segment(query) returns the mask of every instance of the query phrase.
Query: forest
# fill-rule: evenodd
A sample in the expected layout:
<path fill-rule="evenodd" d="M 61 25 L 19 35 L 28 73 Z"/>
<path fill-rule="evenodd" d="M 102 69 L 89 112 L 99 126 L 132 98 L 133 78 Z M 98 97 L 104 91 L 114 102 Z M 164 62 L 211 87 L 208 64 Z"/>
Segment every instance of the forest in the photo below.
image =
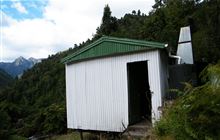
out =
<path fill-rule="evenodd" d="M 187 26 L 191 26 L 193 48 L 195 63 L 201 63 L 210 64 L 202 76 L 205 84 L 200 87 L 191 87 L 190 92 L 186 90 L 178 100 L 173 112 L 168 111 L 168 115 L 165 115 L 165 119 L 157 124 L 156 131 L 159 136 L 170 135 L 175 139 L 213 139 L 220 138 L 219 133 L 220 128 L 215 125 L 220 123 L 220 102 L 219 83 L 220 79 L 219 75 L 220 67 L 219 68 L 220 58 L 220 0 L 156 0 L 151 12 L 147 13 L 143 13 L 137 9 L 125 14 L 122 18 L 118 19 L 111 14 L 111 8 L 107 5 L 105 6 L 101 23 L 93 37 L 79 44 L 73 44 L 74 47 L 62 52 L 49 56 L 40 63 L 36 64 L 33 68 L 26 71 L 20 79 L 15 79 L 9 86 L 1 87 L 0 94 L 0 139 L 10 139 L 14 136 L 21 137 L 28 137 L 36 135 L 43 135 L 62 134 L 67 133 L 66 119 L 65 86 L 65 65 L 61 63 L 61 59 L 90 43 L 105 35 L 110 36 L 127 38 L 161 42 L 169 44 L 169 49 L 175 54 L 178 40 L 180 27 Z M 187 111 L 182 108 L 182 101 L 192 104 L 193 108 Z M 212 83 L 213 70 L 218 82 L 214 89 Z M 205 102 L 197 102 L 203 93 L 207 96 L 212 92 L 213 96 L 200 99 Z M 191 124 L 184 124 L 184 119 L 194 119 Z M 174 111 L 185 112 L 181 117 L 176 115 Z M 178 130 L 177 132 L 184 132 L 181 136 L 173 131 Z M 175 127 L 171 127 L 171 123 L 176 123 Z M 207 106 L 202 112 L 200 107 L 204 107 Z M 173 121 L 172 117 L 179 117 Z M 184 93 L 192 93 L 186 96 Z M 213 99 L 213 102 L 207 102 Z M 182 126 L 187 128 L 183 130 Z M 218 137 L 214 136 L 218 133 Z M 198 109 L 197 113 L 193 114 Z"/>

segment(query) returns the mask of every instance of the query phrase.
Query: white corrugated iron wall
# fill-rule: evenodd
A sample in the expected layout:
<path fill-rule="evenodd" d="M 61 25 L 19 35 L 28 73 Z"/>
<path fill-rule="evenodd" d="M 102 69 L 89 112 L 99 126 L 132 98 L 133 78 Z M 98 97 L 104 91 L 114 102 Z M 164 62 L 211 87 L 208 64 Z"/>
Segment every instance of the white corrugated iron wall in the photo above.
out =
<path fill-rule="evenodd" d="M 162 51 L 160 51 L 160 56 L 159 63 L 160 61 L 160 66 L 159 71 L 160 69 L 160 75 L 161 91 L 161 99 L 162 97 L 161 101 L 164 101 L 166 93 L 168 92 L 168 78 L 169 74 L 168 69 L 168 58 L 166 52 Z M 163 102 L 162 103 L 163 105 Z"/>
<path fill-rule="evenodd" d="M 130 62 L 148 60 L 148 66 L 149 80 L 150 88 L 152 92 L 152 109 L 153 107 L 152 116 L 154 119 L 158 119 L 159 117 L 158 107 L 161 106 L 161 89 L 159 65 L 159 55 L 160 55 L 158 50 L 153 50 L 155 51 L 151 51 L 127 55 L 118 56 L 91 60 L 75 63 L 70 65 L 66 65 L 66 71 L 67 113 L 67 118 L 68 128 L 90 130 L 112 131 L 119 132 L 124 131 L 123 123 L 127 128 L 128 124 L 128 98 L 127 75 L 127 63 Z"/>

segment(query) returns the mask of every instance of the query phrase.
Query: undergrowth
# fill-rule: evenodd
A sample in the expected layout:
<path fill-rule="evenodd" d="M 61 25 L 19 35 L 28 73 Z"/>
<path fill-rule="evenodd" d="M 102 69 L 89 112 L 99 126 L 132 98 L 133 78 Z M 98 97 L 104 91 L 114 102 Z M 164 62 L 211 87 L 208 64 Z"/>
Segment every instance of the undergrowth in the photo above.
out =
<path fill-rule="evenodd" d="M 197 87 L 192 87 L 187 85 L 184 91 L 179 91 L 180 95 L 174 102 L 171 106 L 165 107 L 163 116 L 160 121 L 156 123 L 154 128 L 155 132 L 159 139 L 167 138 L 179 140 L 219 140 L 220 138 L 220 60 L 219 63 L 215 65 L 210 65 L 202 71 L 200 75 L 204 83 L 204 85 Z"/>

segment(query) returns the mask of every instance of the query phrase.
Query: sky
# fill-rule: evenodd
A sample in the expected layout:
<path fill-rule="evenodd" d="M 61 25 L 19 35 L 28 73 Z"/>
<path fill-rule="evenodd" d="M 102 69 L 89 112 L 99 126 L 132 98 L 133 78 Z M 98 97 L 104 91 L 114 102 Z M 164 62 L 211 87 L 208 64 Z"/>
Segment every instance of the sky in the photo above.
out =
<path fill-rule="evenodd" d="M 104 6 L 108 3 L 112 12 L 112 16 L 119 18 L 123 17 L 126 13 L 130 13 L 134 10 L 141 10 L 141 12 L 147 14 L 151 10 L 155 0 L 0 0 L 0 62 L 10 62 L 20 56 L 27 58 L 31 57 L 38 58 L 46 58 L 50 55 L 65 50 L 90 38 L 91 39 L 93 34 L 95 34 L 97 28 L 101 23 Z"/>

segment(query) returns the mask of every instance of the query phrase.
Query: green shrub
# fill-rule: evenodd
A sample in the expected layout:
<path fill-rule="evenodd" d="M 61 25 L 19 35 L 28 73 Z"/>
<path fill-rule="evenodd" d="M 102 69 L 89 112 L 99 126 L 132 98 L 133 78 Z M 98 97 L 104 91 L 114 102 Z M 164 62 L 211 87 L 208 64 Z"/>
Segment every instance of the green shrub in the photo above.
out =
<path fill-rule="evenodd" d="M 220 139 L 220 80 L 220 62 L 217 64 L 208 66 L 201 74 L 202 78 L 206 83 L 201 86 L 193 88 L 189 88 L 185 91 L 183 95 L 176 99 L 171 107 L 166 108 L 163 118 L 158 122 L 157 122 L 155 126 L 155 130 L 156 134 L 160 137 L 165 136 L 171 136 L 177 139 L 183 140 L 188 139 L 197 139 L 201 140 L 204 139 Z"/>

